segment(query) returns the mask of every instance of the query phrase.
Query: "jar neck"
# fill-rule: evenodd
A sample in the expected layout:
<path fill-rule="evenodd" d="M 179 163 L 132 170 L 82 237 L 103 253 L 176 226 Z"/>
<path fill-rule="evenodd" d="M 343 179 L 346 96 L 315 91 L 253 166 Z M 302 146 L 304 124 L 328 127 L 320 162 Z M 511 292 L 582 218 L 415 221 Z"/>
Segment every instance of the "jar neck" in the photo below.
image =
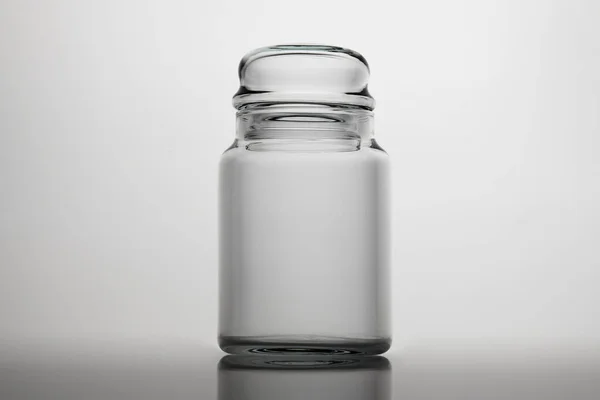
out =
<path fill-rule="evenodd" d="M 282 139 L 313 140 L 352 139 L 360 141 L 373 139 L 373 111 L 356 107 L 332 106 L 317 104 L 270 104 L 268 105 L 253 105 L 242 109 L 237 112 L 236 135 L 237 140 L 246 142 L 258 140 L 273 139 Z"/>

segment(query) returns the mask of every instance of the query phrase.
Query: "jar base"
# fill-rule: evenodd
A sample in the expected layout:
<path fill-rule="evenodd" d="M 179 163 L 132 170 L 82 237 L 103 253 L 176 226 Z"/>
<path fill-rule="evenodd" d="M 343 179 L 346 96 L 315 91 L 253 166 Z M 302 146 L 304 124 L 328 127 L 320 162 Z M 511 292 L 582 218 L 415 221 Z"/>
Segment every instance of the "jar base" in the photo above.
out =
<path fill-rule="evenodd" d="M 352 354 L 361 355 L 372 355 L 381 354 L 389 350 L 391 343 L 391 338 L 361 339 L 326 337 L 286 336 L 219 336 L 219 347 L 224 351 L 231 354 L 299 355 L 348 355 Z"/>

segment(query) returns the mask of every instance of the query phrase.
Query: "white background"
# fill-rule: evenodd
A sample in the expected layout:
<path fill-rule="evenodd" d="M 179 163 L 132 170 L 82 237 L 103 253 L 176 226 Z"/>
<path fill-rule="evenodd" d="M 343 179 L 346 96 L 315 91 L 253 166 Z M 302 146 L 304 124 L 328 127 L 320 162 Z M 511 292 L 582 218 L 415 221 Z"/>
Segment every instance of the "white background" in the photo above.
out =
<path fill-rule="evenodd" d="M 235 118 L 230 98 L 237 89 L 237 64 L 244 53 L 257 47 L 279 43 L 314 42 L 350 47 L 362 53 L 371 63 L 371 92 L 376 98 L 376 137 L 393 159 L 394 205 L 393 269 L 395 349 L 413 343 L 454 341 L 532 346 L 571 343 L 600 344 L 600 2 L 591 0 L 417 1 L 162 1 L 2 0 L 0 7 L 0 346 L 26 346 L 31 343 L 126 341 L 149 343 L 201 342 L 216 347 L 217 293 L 216 177 L 219 155 L 233 140 Z"/>

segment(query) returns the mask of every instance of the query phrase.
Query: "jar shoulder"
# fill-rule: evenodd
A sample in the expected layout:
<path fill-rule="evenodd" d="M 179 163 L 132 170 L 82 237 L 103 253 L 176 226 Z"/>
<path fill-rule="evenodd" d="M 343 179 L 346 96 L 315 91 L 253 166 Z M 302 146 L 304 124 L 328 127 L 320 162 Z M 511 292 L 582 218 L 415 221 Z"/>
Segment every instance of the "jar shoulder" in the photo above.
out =
<path fill-rule="evenodd" d="M 371 160 L 379 160 L 383 163 L 387 163 L 389 158 L 388 154 L 374 139 L 368 142 L 352 148 L 336 147 L 315 147 L 313 148 L 309 145 L 302 147 L 285 146 L 273 147 L 261 147 L 250 144 L 242 143 L 236 140 L 230 147 L 225 150 L 221 156 L 221 164 L 233 162 L 237 160 L 279 160 L 283 162 L 286 160 L 330 160 L 333 162 L 337 160 L 351 160 L 357 162 Z"/>

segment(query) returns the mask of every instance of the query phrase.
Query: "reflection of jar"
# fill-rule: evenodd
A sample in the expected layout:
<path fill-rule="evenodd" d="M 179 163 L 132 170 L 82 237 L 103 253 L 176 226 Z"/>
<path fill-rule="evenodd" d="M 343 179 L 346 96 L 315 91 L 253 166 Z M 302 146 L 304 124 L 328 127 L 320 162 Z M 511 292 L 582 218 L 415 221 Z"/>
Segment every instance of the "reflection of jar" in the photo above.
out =
<path fill-rule="evenodd" d="M 220 167 L 220 322 L 219 343 L 222 349 L 231 353 L 253 352 L 310 354 L 381 353 L 388 349 L 391 341 L 389 293 L 389 211 L 388 156 L 373 139 L 373 100 L 367 89 L 369 69 L 365 59 L 356 52 L 338 47 L 303 45 L 264 47 L 243 57 L 239 70 L 241 87 L 234 97 L 234 106 L 238 109 L 236 138 L 232 146 L 223 154 Z"/>
<path fill-rule="evenodd" d="M 339 360 L 335 357 L 330 357 L 319 360 L 308 357 L 276 358 L 260 356 L 227 356 L 220 361 L 218 372 L 218 400 L 293 400 L 297 399 L 326 400 L 334 399 L 353 400 L 391 400 L 390 364 L 385 357 L 358 357 L 354 359 Z"/>

